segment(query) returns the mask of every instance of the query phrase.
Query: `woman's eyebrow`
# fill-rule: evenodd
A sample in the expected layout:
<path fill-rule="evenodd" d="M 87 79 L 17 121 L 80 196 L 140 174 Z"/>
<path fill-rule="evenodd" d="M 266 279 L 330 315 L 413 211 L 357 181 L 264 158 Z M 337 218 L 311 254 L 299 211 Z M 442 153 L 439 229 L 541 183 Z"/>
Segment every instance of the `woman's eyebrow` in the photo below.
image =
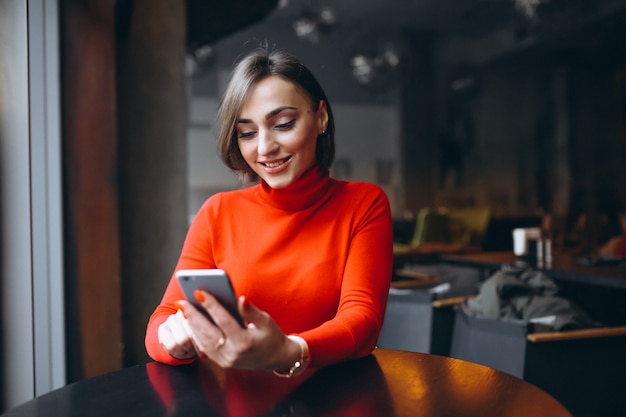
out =
<path fill-rule="evenodd" d="M 281 106 L 269 112 L 265 115 L 265 119 L 268 120 L 285 110 L 297 110 L 297 108 L 292 106 Z M 237 120 L 237 124 L 243 124 L 252 123 L 254 122 L 250 119 L 241 118 Z"/>
<path fill-rule="evenodd" d="M 281 112 L 285 110 L 295 110 L 298 108 L 291 106 L 281 106 L 273 110 L 266 114 L 265 118 L 267 120 L 273 117 Z"/>

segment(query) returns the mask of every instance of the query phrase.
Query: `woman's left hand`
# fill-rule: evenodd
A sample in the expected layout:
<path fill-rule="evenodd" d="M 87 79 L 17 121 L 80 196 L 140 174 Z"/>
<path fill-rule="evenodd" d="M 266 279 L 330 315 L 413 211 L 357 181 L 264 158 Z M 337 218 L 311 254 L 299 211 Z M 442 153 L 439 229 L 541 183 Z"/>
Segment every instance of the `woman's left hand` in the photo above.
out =
<path fill-rule="evenodd" d="M 247 301 L 244 297 L 240 297 L 238 301 L 239 313 L 247 324 L 244 329 L 217 300 L 209 293 L 202 291 L 198 291 L 196 296 L 216 324 L 211 323 L 205 316 L 188 302 L 180 301 L 191 330 L 194 347 L 201 358 L 206 356 L 222 367 L 228 367 L 263 370 L 278 370 L 288 368 L 301 354 L 300 346 L 288 338 L 269 315 Z"/>

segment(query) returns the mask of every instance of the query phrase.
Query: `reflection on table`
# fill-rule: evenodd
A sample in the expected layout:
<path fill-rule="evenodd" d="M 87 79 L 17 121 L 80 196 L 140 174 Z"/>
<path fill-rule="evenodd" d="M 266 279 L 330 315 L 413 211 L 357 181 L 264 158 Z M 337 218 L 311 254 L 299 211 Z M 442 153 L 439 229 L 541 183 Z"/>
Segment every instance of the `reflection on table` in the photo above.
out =
<path fill-rule="evenodd" d="M 237 417 L 270 416 L 444 416 L 572 416 L 560 403 L 540 389 L 513 376 L 480 365 L 441 356 L 383 349 L 378 349 L 368 357 L 317 370 L 311 370 L 297 379 L 281 379 L 270 373 L 238 370 L 223 370 L 203 361 L 188 366 L 174 367 L 153 363 L 134 367 L 72 384 L 24 404 L 2 416 L 117 416 L 233 416 Z"/>

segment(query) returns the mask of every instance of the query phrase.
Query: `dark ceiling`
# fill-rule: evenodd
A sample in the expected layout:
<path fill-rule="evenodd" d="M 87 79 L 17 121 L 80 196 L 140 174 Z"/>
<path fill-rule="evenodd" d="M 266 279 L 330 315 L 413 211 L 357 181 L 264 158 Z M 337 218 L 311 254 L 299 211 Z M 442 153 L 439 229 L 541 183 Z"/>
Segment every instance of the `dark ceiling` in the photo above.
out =
<path fill-rule="evenodd" d="M 277 7 L 279 0 L 256 0 L 252 1 L 242 0 L 186 0 L 187 8 L 187 48 L 192 50 L 200 46 L 214 43 L 220 39 L 259 21 L 266 17 Z"/>
<path fill-rule="evenodd" d="M 371 29 L 417 31 L 427 31 L 442 35 L 461 36 L 483 36 L 504 28 L 515 28 L 520 34 L 554 41 L 554 40 L 578 34 L 586 39 L 606 39 L 618 34 L 626 24 L 625 12 L 626 8 L 626 0 L 280 0 L 276 9 L 267 16 L 268 22 L 293 21 L 305 12 L 319 10 L 325 6 L 329 7 L 335 15 L 337 25 L 343 26 L 347 30 L 366 27 Z"/>
<path fill-rule="evenodd" d="M 259 21 L 266 25 L 281 24 L 290 25 L 305 13 L 317 13 L 325 7 L 331 8 L 335 19 L 335 26 L 346 33 L 352 31 L 373 30 L 416 32 L 427 32 L 443 36 L 485 36 L 505 28 L 513 31 L 522 39 L 531 39 L 534 45 L 562 48 L 612 48 L 616 46 L 623 50 L 626 43 L 626 0 L 254 0 L 187 0 L 188 44 L 190 48 L 213 43 L 222 38 Z"/>
<path fill-rule="evenodd" d="M 512 0 L 335 0 L 331 1 L 297 0 L 284 0 L 285 6 L 272 13 L 269 19 L 284 20 L 293 20 L 305 11 L 310 9 L 314 10 L 326 6 L 332 9 L 336 17 L 337 23 L 349 27 L 367 26 L 369 28 L 389 30 L 398 29 L 441 32 L 461 34 L 474 34 L 495 29 L 508 23 L 517 16 Z"/>

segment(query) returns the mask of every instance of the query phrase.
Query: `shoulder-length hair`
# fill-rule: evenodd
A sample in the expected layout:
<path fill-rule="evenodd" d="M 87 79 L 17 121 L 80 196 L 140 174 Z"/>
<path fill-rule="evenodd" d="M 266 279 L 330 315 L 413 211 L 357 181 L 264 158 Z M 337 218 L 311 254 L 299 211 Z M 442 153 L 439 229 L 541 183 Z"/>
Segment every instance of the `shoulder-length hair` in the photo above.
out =
<path fill-rule="evenodd" d="M 328 123 L 325 132 L 318 135 L 316 147 L 316 163 L 319 170 L 324 174 L 328 173 L 334 160 L 335 152 L 334 133 L 335 129 L 333 116 L 330 104 L 324 91 L 310 70 L 296 58 L 288 53 L 280 50 L 269 51 L 266 47 L 261 47 L 245 55 L 237 64 L 233 70 L 218 113 L 218 122 L 219 132 L 217 141 L 218 153 L 225 165 L 238 175 L 242 181 L 258 181 L 258 176 L 243 158 L 238 145 L 236 124 L 242 107 L 252 87 L 261 80 L 270 76 L 278 76 L 291 82 L 310 97 L 312 107 L 315 112 L 319 109 L 320 101 L 325 101 L 328 114 Z"/>

